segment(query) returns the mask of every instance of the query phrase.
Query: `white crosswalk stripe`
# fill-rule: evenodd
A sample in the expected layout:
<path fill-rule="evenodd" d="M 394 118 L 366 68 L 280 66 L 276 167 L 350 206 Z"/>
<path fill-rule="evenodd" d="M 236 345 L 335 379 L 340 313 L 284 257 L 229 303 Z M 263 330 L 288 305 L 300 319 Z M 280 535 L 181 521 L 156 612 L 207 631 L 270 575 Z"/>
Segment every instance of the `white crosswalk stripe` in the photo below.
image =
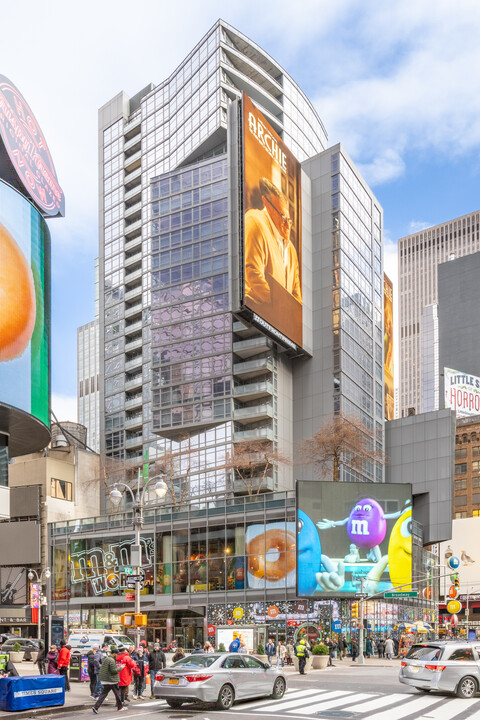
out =
<path fill-rule="evenodd" d="M 471 700 L 455 699 L 450 696 L 434 695 L 417 695 L 413 693 L 398 693 L 394 694 L 364 693 L 341 690 L 316 690 L 292 690 L 281 701 L 274 701 L 268 698 L 261 702 L 245 703 L 236 706 L 231 710 L 246 714 L 257 714 L 261 717 L 268 713 L 282 715 L 290 719 L 313 716 L 318 712 L 344 709 L 349 712 L 357 713 L 362 720 L 401 720 L 413 718 L 417 720 L 480 720 L 480 700 Z"/>

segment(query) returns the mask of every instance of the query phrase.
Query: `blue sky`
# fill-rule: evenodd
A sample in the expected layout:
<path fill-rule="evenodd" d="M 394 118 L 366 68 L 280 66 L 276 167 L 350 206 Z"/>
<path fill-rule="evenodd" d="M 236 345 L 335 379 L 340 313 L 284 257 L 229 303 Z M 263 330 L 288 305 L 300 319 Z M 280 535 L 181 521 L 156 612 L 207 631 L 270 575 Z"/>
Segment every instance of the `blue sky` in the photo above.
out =
<path fill-rule="evenodd" d="M 122 89 L 131 96 L 150 82 L 156 84 L 165 79 L 220 16 L 265 48 L 309 95 L 325 125 L 331 144 L 341 141 L 366 178 L 384 208 L 387 272 L 395 279 L 396 240 L 414 230 L 480 209 L 480 155 L 480 3 L 476 0 L 383 0 L 300 0 L 295 3 L 278 0 L 231 2 L 187 0 L 168 4 L 159 0 L 105 0 L 75 4 L 58 0 L 24 1 L 20 9 L 14 4 L 2 5 L 2 26 L 11 30 L 2 34 L 0 71 L 14 82 L 30 104 L 47 139 L 66 198 L 66 218 L 49 221 L 52 237 L 52 287 L 53 301 L 52 392 L 53 408 L 59 419 L 75 419 L 76 372 L 76 328 L 94 318 L 94 259 L 98 253 L 97 188 L 97 109 Z"/>

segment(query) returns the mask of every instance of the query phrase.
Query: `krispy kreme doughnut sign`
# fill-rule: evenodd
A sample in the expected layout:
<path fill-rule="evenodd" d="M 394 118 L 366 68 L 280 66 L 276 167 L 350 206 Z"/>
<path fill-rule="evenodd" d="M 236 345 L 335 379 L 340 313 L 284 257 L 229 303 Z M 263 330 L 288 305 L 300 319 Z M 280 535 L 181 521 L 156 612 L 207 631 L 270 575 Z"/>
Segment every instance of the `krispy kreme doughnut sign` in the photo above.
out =
<path fill-rule="evenodd" d="M 38 207 L 44 215 L 53 216 L 65 214 L 64 194 L 59 184 L 53 162 L 44 137 L 32 111 L 20 92 L 9 79 L 0 74 L 0 136 L 12 165 L 28 196 Z"/>

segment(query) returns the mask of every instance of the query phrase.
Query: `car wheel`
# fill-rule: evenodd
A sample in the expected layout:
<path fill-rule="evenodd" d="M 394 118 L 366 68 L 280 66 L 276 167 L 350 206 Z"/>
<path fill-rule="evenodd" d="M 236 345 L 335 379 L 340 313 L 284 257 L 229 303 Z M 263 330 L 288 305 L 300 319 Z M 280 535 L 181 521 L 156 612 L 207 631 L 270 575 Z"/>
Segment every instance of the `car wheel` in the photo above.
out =
<path fill-rule="evenodd" d="M 477 685 L 476 681 L 473 677 L 469 676 L 464 676 L 459 683 L 456 690 L 456 695 L 461 698 L 470 698 L 474 696 L 477 691 Z"/>
<path fill-rule="evenodd" d="M 167 704 L 173 709 L 178 709 L 182 706 L 183 702 L 183 701 L 175 699 L 166 699 Z"/>
<path fill-rule="evenodd" d="M 286 684 L 284 678 L 278 677 L 275 681 L 272 693 L 270 697 L 274 699 L 281 699 L 285 693 L 286 688 Z"/>
<path fill-rule="evenodd" d="M 222 710 L 226 710 L 230 709 L 233 704 L 234 700 L 234 691 L 231 685 L 225 684 L 220 690 L 217 702 L 217 709 Z"/>

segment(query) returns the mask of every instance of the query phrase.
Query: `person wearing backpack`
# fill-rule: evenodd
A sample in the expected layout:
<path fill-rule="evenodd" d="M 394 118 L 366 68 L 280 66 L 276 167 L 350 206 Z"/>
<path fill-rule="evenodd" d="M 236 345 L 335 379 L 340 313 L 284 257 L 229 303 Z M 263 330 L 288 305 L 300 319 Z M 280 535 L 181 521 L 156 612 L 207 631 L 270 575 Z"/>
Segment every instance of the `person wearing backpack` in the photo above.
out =
<path fill-rule="evenodd" d="M 87 671 L 89 676 L 90 692 L 90 696 L 95 699 L 95 690 L 97 679 L 95 669 L 95 654 L 99 649 L 99 645 L 94 644 L 91 649 L 87 654 Z"/>

